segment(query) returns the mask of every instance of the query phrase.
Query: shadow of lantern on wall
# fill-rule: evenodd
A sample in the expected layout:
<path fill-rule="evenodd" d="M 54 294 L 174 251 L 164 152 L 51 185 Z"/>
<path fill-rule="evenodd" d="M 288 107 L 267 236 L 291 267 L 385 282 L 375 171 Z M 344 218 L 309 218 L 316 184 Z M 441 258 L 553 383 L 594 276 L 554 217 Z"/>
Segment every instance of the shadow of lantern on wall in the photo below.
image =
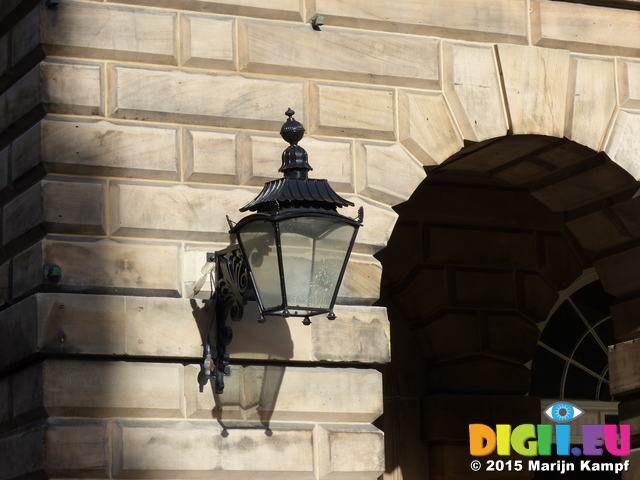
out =
<path fill-rule="evenodd" d="M 210 255 L 209 261 L 216 261 L 215 304 L 214 313 L 205 348 L 205 375 L 214 376 L 216 393 L 222 393 L 224 388 L 224 373 L 228 372 L 229 358 L 225 348 L 232 340 L 232 329 L 225 324 L 227 316 L 239 321 L 249 295 L 254 294 L 260 311 L 258 322 L 264 322 L 269 315 L 303 318 L 303 324 L 310 325 L 312 316 L 326 314 L 330 321 L 336 318 L 333 309 L 355 239 L 363 218 L 363 208 L 359 209 L 358 218 L 354 219 L 337 213 L 338 208 L 355 205 L 336 193 L 326 179 L 308 179 L 309 165 L 307 152 L 298 145 L 305 131 L 302 125 L 293 118 L 294 112 L 289 108 L 285 114 L 289 117 L 280 130 L 283 139 L 291 145 L 282 154 L 281 178 L 266 183 L 258 196 L 239 211 L 255 211 L 235 224 L 227 217 L 231 233 L 236 235 L 239 244 Z M 215 355 L 211 350 L 211 335 L 215 325 Z"/>

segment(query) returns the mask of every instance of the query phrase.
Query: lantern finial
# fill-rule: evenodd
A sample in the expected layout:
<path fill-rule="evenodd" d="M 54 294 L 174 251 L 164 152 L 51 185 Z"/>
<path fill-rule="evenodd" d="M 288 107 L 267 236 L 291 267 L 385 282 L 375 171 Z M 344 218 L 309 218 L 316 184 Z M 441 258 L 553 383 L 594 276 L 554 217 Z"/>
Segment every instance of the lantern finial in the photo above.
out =
<path fill-rule="evenodd" d="M 307 179 L 308 173 L 312 168 L 308 162 L 308 153 L 297 144 L 304 136 L 305 130 L 302 124 L 297 121 L 292 117 L 295 113 L 290 107 L 285 114 L 289 117 L 282 127 L 280 133 L 283 139 L 291 145 L 282 153 L 282 165 L 279 170 L 285 177 Z"/>

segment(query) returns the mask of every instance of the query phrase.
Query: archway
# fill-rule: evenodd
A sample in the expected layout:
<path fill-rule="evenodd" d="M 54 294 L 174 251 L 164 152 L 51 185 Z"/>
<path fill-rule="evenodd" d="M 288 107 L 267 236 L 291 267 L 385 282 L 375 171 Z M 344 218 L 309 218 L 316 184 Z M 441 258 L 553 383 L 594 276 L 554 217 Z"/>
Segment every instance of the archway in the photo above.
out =
<path fill-rule="evenodd" d="M 533 358 L 540 333 L 536 324 L 545 320 L 560 295 L 586 268 L 596 267 L 605 290 L 617 300 L 611 311 L 621 311 L 638 289 L 629 286 L 630 269 L 619 268 L 635 256 L 638 242 L 631 212 L 640 213 L 640 205 L 634 198 L 640 184 L 607 156 L 564 138 L 530 135 L 512 135 L 467 146 L 439 166 L 428 169 L 426 178 L 408 201 L 394 208 L 400 217 L 387 247 L 377 255 L 383 266 L 381 305 L 388 306 L 392 329 L 392 363 L 387 376 L 387 415 L 404 416 L 404 421 L 382 420 L 387 430 L 388 472 L 397 478 L 423 478 L 427 467 L 430 480 L 464 478 L 469 474 L 468 423 L 498 424 L 540 423 L 540 399 L 527 395 L 532 381 L 526 364 Z M 620 312 L 613 319 L 618 341 L 635 336 L 630 316 Z M 530 472 L 509 473 L 502 478 L 531 478 Z M 494 472 L 473 474 L 479 478 L 494 478 L 499 475 Z M 428 455 L 428 463 L 415 458 L 421 452 Z"/>

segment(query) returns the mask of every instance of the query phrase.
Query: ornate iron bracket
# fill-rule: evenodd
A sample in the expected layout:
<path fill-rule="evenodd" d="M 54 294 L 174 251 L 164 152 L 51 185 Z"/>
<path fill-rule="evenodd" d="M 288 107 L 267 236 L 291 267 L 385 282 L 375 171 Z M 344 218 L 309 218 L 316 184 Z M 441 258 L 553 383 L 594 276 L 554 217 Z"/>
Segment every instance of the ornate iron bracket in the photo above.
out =
<path fill-rule="evenodd" d="M 243 314 L 244 306 L 247 302 L 247 295 L 250 291 L 250 283 L 248 274 L 241 251 L 237 246 L 218 252 L 208 254 L 208 261 L 215 261 L 215 291 L 213 295 L 214 303 L 211 323 L 207 335 L 205 348 L 204 371 L 207 378 L 214 377 L 215 391 L 218 395 L 224 392 L 224 376 L 229 374 L 229 356 L 225 348 L 232 342 L 233 333 L 232 328 L 226 325 L 227 316 L 234 321 L 240 320 Z M 215 332 L 213 343 L 211 336 Z"/>

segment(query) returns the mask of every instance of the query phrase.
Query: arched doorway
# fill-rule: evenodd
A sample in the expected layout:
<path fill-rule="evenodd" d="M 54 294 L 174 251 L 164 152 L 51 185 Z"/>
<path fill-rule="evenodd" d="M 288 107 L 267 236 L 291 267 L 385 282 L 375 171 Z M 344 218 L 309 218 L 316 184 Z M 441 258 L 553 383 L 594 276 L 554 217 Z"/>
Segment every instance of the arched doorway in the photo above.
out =
<path fill-rule="evenodd" d="M 531 372 L 527 365 L 535 355 L 540 333 L 538 324 L 545 321 L 560 295 L 586 269 L 602 270 L 602 286 L 618 301 L 627 298 L 618 288 L 620 274 L 606 259 L 635 246 L 635 235 L 625 230 L 619 210 L 640 212 L 640 206 L 633 198 L 640 184 L 605 155 L 566 139 L 534 135 L 514 135 L 467 146 L 442 164 L 427 170 L 427 177 L 408 201 L 394 208 L 400 216 L 387 247 L 377 255 L 383 266 L 381 304 L 388 307 L 392 328 L 392 364 L 387 373 L 386 417 L 381 423 L 387 434 L 387 474 L 389 478 L 424 479 L 428 469 L 430 480 L 464 478 L 469 474 L 468 423 L 505 424 L 540 423 L 540 399 L 527 395 L 531 387 Z M 504 474 L 477 472 L 473 478 L 533 478 L 529 472 Z M 615 223 L 613 232 L 604 228 L 603 215 Z M 618 339 L 624 338 L 623 327 L 615 327 Z"/>

